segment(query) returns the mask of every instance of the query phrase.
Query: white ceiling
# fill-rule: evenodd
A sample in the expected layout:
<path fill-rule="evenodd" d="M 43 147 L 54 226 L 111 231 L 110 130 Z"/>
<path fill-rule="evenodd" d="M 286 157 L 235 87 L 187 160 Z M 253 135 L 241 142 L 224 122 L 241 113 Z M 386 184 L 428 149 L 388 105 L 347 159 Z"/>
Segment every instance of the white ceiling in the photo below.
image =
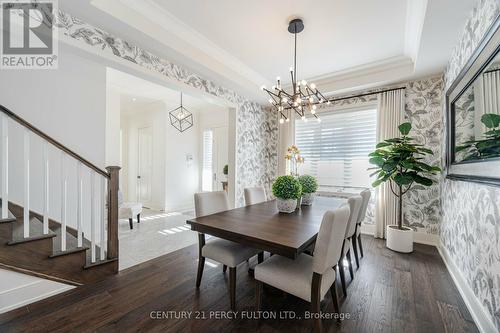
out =
<path fill-rule="evenodd" d="M 298 35 L 298 72 L 300 77 L 309 80 L 314 79 L 323 92 L 334 93 L 401 81 L 441 72 L 445 66 L 453 48 L 457 43 L 466 20 L 476 0 L 282 0 L 278 1 L 260 0 L 245 1 L 225 0 L 113 0 L 84 0 L 60 3 L 61 8 L 87 21 L 111 32 L 127 38 L 138 45 L 151 50 L 262 103 L 266 98 L 258 88 L 261 84 L 272 85 L 276 76 L 281 76 L 285 83 L 289 81 L 288 69 L 293 61 L 293 36 L 287 30 L 288 20 L 298 16 L 304 20 L 305 30 Z"/>

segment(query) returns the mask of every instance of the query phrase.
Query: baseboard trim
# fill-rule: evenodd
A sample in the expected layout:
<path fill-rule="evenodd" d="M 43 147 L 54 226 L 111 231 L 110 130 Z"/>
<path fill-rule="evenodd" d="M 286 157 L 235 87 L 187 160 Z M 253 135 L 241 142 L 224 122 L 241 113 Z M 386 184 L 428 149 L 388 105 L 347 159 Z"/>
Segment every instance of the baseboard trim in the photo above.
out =
<path fill-rule="evenodd" d="M 462 274 L 440 242 L 439 242 L 437 247 L 438 251 L 446 266 L 454 282 L 472 317 L 480 332 L 486 333 L 489 332 L 495 332 L 498 331 L 489 315 L 482 305 L 475 296 L 473 291 L 462 276 Z"/>
<path fill-rule="evenodd" d="M 439 242 L 439 236 L 437 235 L 432 234 L 428 234 L 424 232 L 414 232 L 414 243 L 416 243 L 435 246 L 437 247 Z M 365 225 L 367 224 L 362 224 L 361 229 L 361 233 L 363 234 L 372 235 L 372 237 L 375 233 L 375 225 L 371 224 Z"/>

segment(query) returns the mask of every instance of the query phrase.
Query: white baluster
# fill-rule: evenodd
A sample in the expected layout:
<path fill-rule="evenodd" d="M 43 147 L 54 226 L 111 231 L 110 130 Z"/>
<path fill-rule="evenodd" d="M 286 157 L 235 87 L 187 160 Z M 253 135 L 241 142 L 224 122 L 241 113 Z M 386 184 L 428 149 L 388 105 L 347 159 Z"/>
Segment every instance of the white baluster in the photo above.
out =
<path fill-rule="evenodd" d="M 82 226 L 83 214 L 83 183 L 81 171 L 81 162 L 78 162 L 77 171 L 77 197 L 78 202 L 77 203 L 77 246 L 82 248 L 83 244 Z"/>
<path fill-rule="evenodd" d="M 50 205 L 49 196 L 50 195 L 49 188 L 49 167 L 48 146 L 48 142 L 45 142 L 43 148 L 44 170 L 44 193 L 43 216 L 43 233 L 48 235 L 49 229 L 49 209 Z"/>
<path fill-rule="evenodd" d="M 95 232 L 96 215 L 95 202 L 95 174 L 92 170 L 91 173 L 91 263 L 95 263 L 96 259 L 96 252 L 95 245 L 96 247 Z"/>
<path fill-rule="evenodd" d="M 100 180 L 100 203 L 101 201 L 100 207 L 101 205 L 100 214 L 100 259 L 103 260 L 105 259 L 105 214 L 106 204 L 105 197 L 106 199 L 105 190 L 105 181 L 103 177 L 101 175 Z"/>
<path fill-rule="evenodd" d="M 24 131 L 24 200 L 23 223 L 23 228 L 24 238 L 28 238 L 30 233 L 29 226 L 29 208 L 30 204 L 29 200 L 30 180 L 30 137 L 29 132 L 26 128 Z"/>
<path fill-rule="evenodd" d="M 9 155 L 8 150 L 8 143 L 9 139 L 8 134 L 8 119 L 6 116 L 2 116 L 2 133 L 1 152 L 2 156 L 1 161 L 1 180 L 2 182 L 1 195 L 3 202 L 1 215 L 2 219 L 8 218 L 8 159 Z"/>
<path fill-rule="evenodd" d="M 67 215 L 67 181 L 65 167 L 65 154 L 66 153 L 62 152 L 61 159 L 61 173 L 62 177 L 61 186 L 61 197 L 62 195 L 61 202 L 61 251 L 66 251 L 66 237 Z"/>

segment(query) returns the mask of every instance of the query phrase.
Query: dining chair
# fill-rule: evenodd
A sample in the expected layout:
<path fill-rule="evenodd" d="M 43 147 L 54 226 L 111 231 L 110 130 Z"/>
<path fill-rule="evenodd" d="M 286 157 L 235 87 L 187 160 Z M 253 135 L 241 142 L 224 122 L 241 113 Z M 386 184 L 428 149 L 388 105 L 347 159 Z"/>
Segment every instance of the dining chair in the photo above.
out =
<path fill-rule="evenodd" d="M 312 313 L 320 313 L 320 304 L 328 291 L 330 291 L 335 312 L 339 315 L 339 309 L 336 290 L 336 278 L 335 267 L 341 256 L 342 245 L 349 217 L 350 209 L 346 204 L 334 211 L 328 211 L 324 214 L 317 237 L 315 250 L 312 256 L 302 253 L 294 260 L 280 255 L 275 255 L 264 262 L 255 266 L 256 294 L 256 309 L 260 312 L 263 284 L 267 284 L 311 303 Z M 314 324 L 317 332 L 321 330 L 321 318 L 314 316 Z"/>
<path fill-rule="evenodd" d="M 367 208 L 370 200 L 371 195 L 371 191 L 368 189 L 364 189 L 360 194 L 360 195 L 363 199 L 363 201 L 358 218 L 358 220 L 356 230 L 356 236 L 354 242 L 355 244 L 357 240 L 357 242 L 359 246 L 359 253 L 361 258 L 364 256 L 363 251 L 361 235 L 361 225 L 363 221 L 366 217 Z M 356 260 L 357 266 L 359 269 L 359 260 L 357 252 L 356 255 Z"/>
<path fill-rule="evenodd" d="M 264 187 L 260 186 L 255 186 L 257 187 L 249 187 L 244 189 L 244 193 L 245 203 L 247 205 L 251 205 L 261 203 L 267 201 L 266 193 Z"/>
<path fill-rule="evenodd" d="M 229 267 L 229 277 L 230 299 L 231 309 L 235 311 L 236 274 L 236 267 L 241 263 L 261 252 L 261 251 L 235 242 L 215 237 L 207 242 L 205 242 L 205 235 L 198 232 L 199 244 L 199 254 L 198 269 L 196 283 L 196 288 L 200 287 L 206 257 L 223 264 L 225 267 Z M 226 191 L 196 193 L 194 196 L 196 217 L 209 215 L 224 211 L 229 210 L 229 203 Z M 262 261 L 260 254 L 259 261 Z"/>
<path fill-rule="evenodd" d="M 343 264 L 343 260 L 347 258 L 349 273 L 350 273 L 351 281 L 354 279 L 354 274 L 352 266 L 351 255 L 351 248 L 352 240 L 355 236 L 356 226 L 360 209 L 362 204 L 362 197 L 359 195 L 348 198 L 347 202 L 350 208 L 350 215 L 348 221 L 344 239 L 342 249 L 342 254 L 338 263 L 338 267 L 343 291 L 344 295 L 347 296 L 346 284 Z M 356 254 L 356 250 L 357 251 L 355 246 L 352 246 Z"/>

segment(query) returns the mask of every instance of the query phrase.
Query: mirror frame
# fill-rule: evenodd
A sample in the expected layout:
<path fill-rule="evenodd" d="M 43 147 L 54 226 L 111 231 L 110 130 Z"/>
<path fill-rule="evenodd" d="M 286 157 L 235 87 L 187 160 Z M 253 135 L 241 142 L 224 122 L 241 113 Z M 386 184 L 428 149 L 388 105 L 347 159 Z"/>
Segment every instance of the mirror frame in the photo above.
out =
<path fill-rule="evenodd" d="M 450 179 L 481 183 L 491 185 L 500 186 L 500 158 L 495 158 L 479 160 L 455 162 L 455 103 L 469 87 L 473 84 L 475 80 L 484 70 L 494 58 L 495 56 L 500 55 L 500 16 L 498 16 L 481 41 L 479 45 L 446 93 L 446 119 L 447 123 L 446 130 L 446 177 Z"/>

